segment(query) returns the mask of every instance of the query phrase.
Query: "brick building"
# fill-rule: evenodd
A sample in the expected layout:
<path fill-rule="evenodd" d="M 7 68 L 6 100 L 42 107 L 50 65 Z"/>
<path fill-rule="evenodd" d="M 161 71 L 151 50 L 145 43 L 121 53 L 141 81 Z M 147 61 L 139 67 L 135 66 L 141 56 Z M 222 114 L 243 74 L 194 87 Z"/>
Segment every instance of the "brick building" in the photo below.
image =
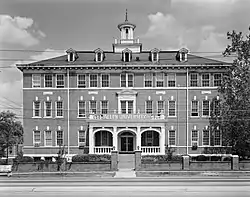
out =
<path fill-rule="evenodd" d="M 121 34 L 120 39 L 115 39 L 112 51 L 104 51 L 99 48 L 93 51 L 76 51 L 68 48 L 65 55 L 29 64 L 20 64 L 16 67 L 23 72 L 23 98 L 24 154 L 36 157 L 49 157 L 56 156 L 60 145 L 65 145 L 67 152 L 69 156 L 80 153 L 87 149 L 93 154 L 110 154 L 111 150 L 117 150 L 121 153 L 142 150 L 142 154 L 164 154 L 166 146 L 175 148 L 175 154 L 194 154 L 201 153 L 204 147 L 215 146 L 221 146 L 221 134 L 219 128 L 212 138 L 208 127 L 209 123 L 210 105 L 212 98 L 217 97 L 217 86 L 221 84 L 222 76 L 229 64 L 222 62 L 193 55 L 185 48 L 175 51 L 165 51 L 155 48 L 149 51 L 143 51 L 141 42 L 134 37 L 135 25 L 129 22 L 126 17 L 125 21 L 117 26 Z"/>

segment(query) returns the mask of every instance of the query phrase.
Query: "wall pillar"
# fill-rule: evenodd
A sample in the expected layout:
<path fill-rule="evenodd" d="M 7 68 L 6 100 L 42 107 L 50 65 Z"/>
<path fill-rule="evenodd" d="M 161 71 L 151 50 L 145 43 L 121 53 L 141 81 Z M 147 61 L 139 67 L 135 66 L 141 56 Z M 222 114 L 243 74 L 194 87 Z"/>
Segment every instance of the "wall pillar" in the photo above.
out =
<path fill-rule="evenodd" d="M 135 170 L 140 170 L 141 168 L 141 155 L 142 151 L 138 150 L 136 150 L 135 153 Z"/>
<path fill-rule="evenodd" d="M 136 150 L 141 150 L 141 137 L 140 126 L 137 127 L 136 140 Z"/>
<path fill-rule="evenodd" d="M 239 170 L 239 156 L 237 155 L 232 155 L 231 162 L 231 169 L 234 170 Z"/>
<path fill-rule="evenodd" d="M 189 160 L 189 156 L 185 155 L 187 156 L 183 156 L 182 169 L 185 170 L 189 170 L 189 165 L 190 167 Z"/>
<path fill-rule="evenodd" d="M 94 138 L 93 131 L 93 127 L 90 126 L 89 129 L 89 154 L 94 154 Z"/>
<path fill-rule="evenodd" d="M 113 150 L 117 151 L 118 149 L 118 142 L 117 144 L 118 140 L 117 137 L 118 139 L 117 131 L 117 127 L 113 127 L 113 145 L 114 149 Z"/>
<path fill-rule="evenodd" d="M 160 142 L 160 152 L 161 154 L 165 154 L 165 126 L 163 126 L 161 127 Z"/>
<path fill-rule="evenodd" d="M 112 150 L 111 153 L 111 170 L 113 171 L 117 171 L 118 169 L 118 151 L 114 150 Z"/>

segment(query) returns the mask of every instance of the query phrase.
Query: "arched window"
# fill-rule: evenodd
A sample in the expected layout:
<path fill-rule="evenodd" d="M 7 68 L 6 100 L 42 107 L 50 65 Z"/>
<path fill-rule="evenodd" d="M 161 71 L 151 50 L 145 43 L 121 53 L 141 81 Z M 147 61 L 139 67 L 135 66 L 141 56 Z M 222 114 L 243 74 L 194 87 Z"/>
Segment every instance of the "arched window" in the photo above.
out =
<path fill-rule="evenodd" d="M 101 131 L 97 131 L 99 132 L 95 133 L 95 146 L 113 146 L 113 140 L 112 133 L 108 132 L 110 131 L 103 130 Z"/>
<path fill-rule="evenodd" d="M 143 146 L 159 146 L 159 133 L 155 131 L 151 130 L 147 130 L 149 131 L 146 131 L 142 133 L 141 144 Z"/>
<path fill-rule="evenodd" d="M 130 60 L 130 53 L 126 52 L 125 55 L 125 62 L 129 62 Z"/>

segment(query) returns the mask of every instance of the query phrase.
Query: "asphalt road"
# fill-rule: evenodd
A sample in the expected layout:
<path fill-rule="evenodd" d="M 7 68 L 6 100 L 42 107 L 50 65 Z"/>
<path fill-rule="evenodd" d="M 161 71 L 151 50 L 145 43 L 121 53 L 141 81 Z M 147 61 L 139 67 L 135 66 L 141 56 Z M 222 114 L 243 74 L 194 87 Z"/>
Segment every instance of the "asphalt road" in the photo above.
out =
<path fill-rule="evenodd" d="M 225 178 L 221 177 L 210 178 L 198 177 L 194 178 L 182 177 L 160 178 L 83 178 L 79 177 L 75 178 L 71 177 L 59 178 L 12 178 L 0 177 L 0 197 L 27 197 L 34 196 L 39 197 L 70 196 L 74 197 L 83 196 L 89 197 L 90 196 L 101 197 L 99 196 L 110 197 L 137 197 L 141 196 L 146 197 L 150 196 L 179 197 L 192 197 L 200 196 L 205 197 L 249 197 L 250 195 L 250 178 Z"/>

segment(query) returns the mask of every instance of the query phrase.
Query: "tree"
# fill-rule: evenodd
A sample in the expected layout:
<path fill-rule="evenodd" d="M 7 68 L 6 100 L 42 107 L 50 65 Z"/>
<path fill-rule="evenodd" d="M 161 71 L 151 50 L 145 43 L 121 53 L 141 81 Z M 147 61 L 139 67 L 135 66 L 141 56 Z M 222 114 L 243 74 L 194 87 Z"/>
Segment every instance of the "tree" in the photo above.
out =
<path fill-rule="evenodd" d="M 0 115 L 0 146 L 3 151 L 7 150 L 6 151 L 6 163 L 8 163 L 8 156 L 9 148 L 15 145 L 19 144 L 23 142 L 23 129 L 22 125 L 20 121 L 18 121 L 16 115 L 12 112 L 9 111 L 5 112 L 1 112 Z"/>
<path fill-rule="evenodd" d="M 210 125 L 212 133 L 212 137 L 213 135 L 218 128 L 222 131 L 222 139 L 223 145 L 231 147 L 232 154 L 236 154 L 242 157 L 250 157 L 250 60 L 250 34 L 244 37 L 241 32 L 232 31 L 227 33 L 227 37 L 231 40 L 231 44 L 227 46 L 223 54 L 226 56 L 231 55 L 236 55 L 237 58 L 233 61 L 232 65 L 228 68 L 227 72 L 223 77 L 222 85 L 219 87 L 218 91 L 220 95 L 220 100 L 215 98 L 212 102 L 211 111 Z"/>

